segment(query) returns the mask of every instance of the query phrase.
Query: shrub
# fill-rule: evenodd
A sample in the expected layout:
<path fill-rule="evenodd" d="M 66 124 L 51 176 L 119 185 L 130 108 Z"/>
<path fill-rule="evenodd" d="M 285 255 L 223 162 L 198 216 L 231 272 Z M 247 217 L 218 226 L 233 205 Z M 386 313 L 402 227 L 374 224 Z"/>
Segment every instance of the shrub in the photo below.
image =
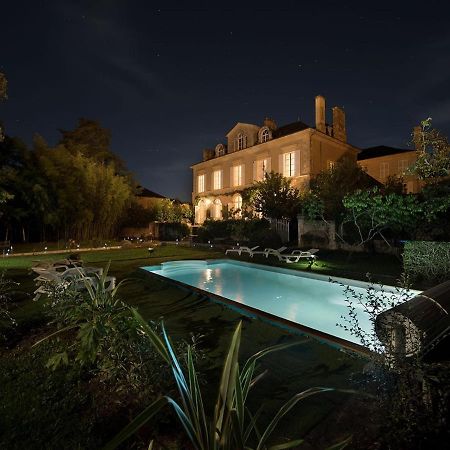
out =
<path fill-rule="evenodd" d="M 209 240 L 220 239 L 224 239 L 242 241 L 256 241 L 255 236 L 264 236 L 265 233 L 269 232 L 270 226 L 269 222 L 264 219 L 253 219 L 249 220 L 235 219 L 231 219 L 227 220 L 219 221 L 208 220 L 204 222 L 203 226 L 198 229 L 198 234 L 200 241 L 205 242 Z M 262 245 L 258 242 L 256 243 Z"/>
<path fill-rule="evenodd" d="M 167 386 L 168 376 L 168 369 L 161 361 L 156 351 L 140 331 L 139 325 L 128 305 L 118 298 L 117 291 L 121 284 L 111 291 L 106 289 L 106 269 L 95 286 L 90 286 L 87 282 L 85 291 L 75 290 L 72 285 L 65 286 L 53 284 L 48 285 L 50 299 L 49 314 L 59 330 L 35 344 L 36 345 L 49 338 L 71 330 L 77 332 L 68 345 L 63 345 L 59 352 L 52 355 L 46 366 L 55 370 L 62 365 L 66 365 L 83 368 L 92 375 L 98 376 L 99 381 L 109 383 L 118 391 L 139 391 L 157 386 Z M 175 347 L 182 354 L 186 348 L 184 342 L 178 342 Z M 159 332 L 155 324 L 151 326 L 155 334 Z"/>
<path fill-rule="evenodd" d="M 163 339 L 152 330 L 135 310 L 134 316 L 140 321 L 142 332 L 157 350 L 161 357 L 171 368 L 179 393 L 178 399 L 165 395 L 151 404 L 105 446 L 103 450 L 113 450 L 155 416 L 165 406 L 172 407 L 194 448 L 198 450 L 219 450 L 248 449 L 265 450 L 269 448 L 268 442 L 281 419 L 290 412 L 299 401 L 312 395 L 335 390 L 327 387 L 314 387 L 298 393 L 287 401 L 264 428 L 260 430 L 257 424 L 262 408 L 255 414 L 251 413 L 248 406 L 248 396 L 253 386 L 266 374 L 257 371 L 259 359 L 273 352 L 306 342 L 302 341 L 286 344 L 279 344 L 260 351 L 251 357 L 243 364 L 239 364 L 239 355 L 242 323 L 237 324 L 224 362 L 222 374 L 219 385 L 217 400 L 213 411 L 209 411 L 199 383 L 198 375 L 189 346 L 187 353 L 187 367 L 183 368 L 163 326 Z M 297 447 L 302 443 L 302 438 L 294 441 L 285 441 L 278 445 L 270 446 L 271 449 L 285 449 Z M 344 448 L 349 438 L 331 448 Z M 153 446 L 151 441 L 149 448 Z"/>
<path fill-rule="evenodd" d="M 282 246 L 282 242 L 280 237 L 276 231 L 271 229 L 267 230 L 261 230 L 257 231 L 253 234 L 251 236 L 249 243 L 251 247 L 258 245 L 263 248 L 278 248 Z"/>
<path fill-rule="evenodd" d="M 0 338 L 6 339 L 6 333 L 3 332 L 3 330 L 7 330 L 18 325 L 15 319 L 12 315 L 10 311 L 10 296 L 13 285 L 14 286 L 17 284 L 5 278 L 5 271 L 0 274 Z"/>
<path fill-rule="evenodd" d="M 405 273 L 412 279 L 422 279 L 428 281 L 440 282 L 450 278 L 450 242 L 410 241 L 405 243 L 403 257 L 403 262 Z"/>
<path fill-rule="evenodd" d="M 189 226 L 184 223 L 172 222 L 174 223 L 160 223 L 159 226 L 160 239 L 165 240 L 170 240 L 181 239 L 189 235 L 190 231 Z"/>

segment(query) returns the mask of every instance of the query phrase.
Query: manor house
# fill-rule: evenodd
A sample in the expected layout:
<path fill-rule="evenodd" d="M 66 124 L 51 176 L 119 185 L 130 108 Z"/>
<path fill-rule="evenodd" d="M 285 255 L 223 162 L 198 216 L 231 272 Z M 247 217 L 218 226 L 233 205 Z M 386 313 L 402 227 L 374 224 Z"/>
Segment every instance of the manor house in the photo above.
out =
<path fill-rule="evenodd" d="M 223 218 L 225 208 L 229 211 L 239 211 L 242 205 L 242 191 L 257 181 L 263 180 L 266 172 L 276 171 L 291 179 L 291 184 L 300 189 L 308 188 L 310 180 L 320 172 L 331 167 L 344 157 L 352 158 L 357 162 L 359 154 L 364 155 L 361 162 L 370 175 L 382 182 L 386 181 L 388 175 L 395 175 L 413 162 L 414 150 L 406 156 L 407 151 L 385 147 L 385 151 L 378 155 L 376 151 L 362 151 L 347 142 L 345 111 L 339 107 L 332 107 L 332 124 L 326 123 L 326 113 L 325 98 L 319 95 L 315 99 L 315 128 L 299 121 L 278 127 L 274 120 L 266 118 L 261 126 L 239 122 L 226 134 L 226 143 L 218 143 L 214 149 L 204 149 L 202 161 L 193 165 L 193 202 L 195 209 L 195 224 L 202 224 L 206 218 L 218 220 Z M 381 160 L 372 162 L 380 155 Z M 407 188 L 413 192 L 412 185 Z M 399 157 L 403 162 L 398 162 Z"/>

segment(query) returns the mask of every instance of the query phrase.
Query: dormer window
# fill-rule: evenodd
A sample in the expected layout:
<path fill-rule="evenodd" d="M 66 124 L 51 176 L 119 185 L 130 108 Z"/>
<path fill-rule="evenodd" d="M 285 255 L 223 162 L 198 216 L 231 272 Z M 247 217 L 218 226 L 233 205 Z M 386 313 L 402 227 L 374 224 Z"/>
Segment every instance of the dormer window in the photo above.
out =
<path fill-rule="evenodd" d="M 272 136 L 271 137 L 271 132 L 269 128 L 266 126 L 265 126 L 261 128 L 259 132 L 259 141 L 260 143 L 264 143 L 270 140 Z"/>
<path fill-rule="evenodd" d="M 218 144 L 215 149 L 215 153 L 216 157 L 222 156 L 225 155 L 225 146 L 222 144 Z"/>
<path fill-rule="evenodd" d="M 247 137 L 244 133 L 240 133 L 237 135 L 236 144 L 237 150 L 242 150 L 246 148 L 247 146 Z"/>

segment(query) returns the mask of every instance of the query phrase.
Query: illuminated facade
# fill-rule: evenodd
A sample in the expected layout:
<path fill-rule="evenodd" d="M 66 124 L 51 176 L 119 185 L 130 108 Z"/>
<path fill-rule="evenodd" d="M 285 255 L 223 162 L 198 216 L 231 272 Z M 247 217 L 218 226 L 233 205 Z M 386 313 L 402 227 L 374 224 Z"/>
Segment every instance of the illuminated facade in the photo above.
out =
<path fill-rule="evenodd" d="M 405 150 L 382 146 L 361 150 L 347 143 L 345 116 L 343 109 L 336 107 L 332 108 L 332 125 L 326 123 L 325 97 L 317 96 L 315 100 L 315 127 L 311 127 L 300 121 L 278 127 L 272 119 L 266 118 L 261 126 L 238 122 L 228 133 L 226 143 L 218 143 L 214 149 L 204 149 L 203 154 L 203 161 L 193 165 L 193 190 L 192 197 L 195 210 L 195 224 L 202 224 L 206 218 L 221 220 L 227 212 L 239 214 L 242 204 L 242 191 L 257 181 L 263 180 L 266 172 L 274 171 L 280 173 L 291 180 L 291 184 L 301 190 L 309 187 L 310 180 L 320 172 L 330 168 L 345 156 L 354 159 L 376 180 L 385 183 L 389 176 L 403 176 L 406 191 L 414 193 L 421 189 L 417 178 L 406 174 L 406 169 L 415 162 L 416 154 L 414 150 Z"/>
<path fill-rule="evenodd" d="M 291 179 L 292 185 L 300 189 L 308 188 L 310 179 L 346 155 L 356 160 L 359 150 L 347 143 L 344 111 L 337 107 L 333 108 L 333 125 L 328 125 L 325 120 L 325 98 L 317 95 L 315 102 L 316 125 L 315 129 L 299 121 L 280 127 L 271 119 L 266 118 L 261 126 L 239 122 L 228 132 L 226 144 L 219 143 L 214 149 L 203 150 L 203 161 L 193 165 L 193 202 L 195 209 L 195 222 L 200 225 L 207 218 L 221 220 L 226 211 L 231 212 L 240 210 L 242 205 L 241 192 L 255 182 L 264 179 L 264 173 L 272 171 L 278 172 Z"/>

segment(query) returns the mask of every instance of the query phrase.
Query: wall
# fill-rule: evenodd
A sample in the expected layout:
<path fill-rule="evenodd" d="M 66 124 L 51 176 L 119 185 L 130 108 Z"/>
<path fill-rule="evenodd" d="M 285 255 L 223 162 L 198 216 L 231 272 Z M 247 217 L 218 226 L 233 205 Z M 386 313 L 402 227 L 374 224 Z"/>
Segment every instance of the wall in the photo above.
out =
<path fill-rule="evenodd" d="M 412 165 L 416 160 L 416 153 L 415 151 L 405 152 L 357 161 L 367 172 L 367 173 L 380 182 L 385 183 L 388 176 L 403 176 L 407 189 L 407 193 L 416 193 L 420 191 L 420 183 L 416 176 L 408 175 L 404 175 L 402 170 L 400 168 L 401 161 L 407 161 L 408 166 Z M 381 170 L 381 164 L 386 162 L 389 166 L 389 171 L 382 177 Z"/>

